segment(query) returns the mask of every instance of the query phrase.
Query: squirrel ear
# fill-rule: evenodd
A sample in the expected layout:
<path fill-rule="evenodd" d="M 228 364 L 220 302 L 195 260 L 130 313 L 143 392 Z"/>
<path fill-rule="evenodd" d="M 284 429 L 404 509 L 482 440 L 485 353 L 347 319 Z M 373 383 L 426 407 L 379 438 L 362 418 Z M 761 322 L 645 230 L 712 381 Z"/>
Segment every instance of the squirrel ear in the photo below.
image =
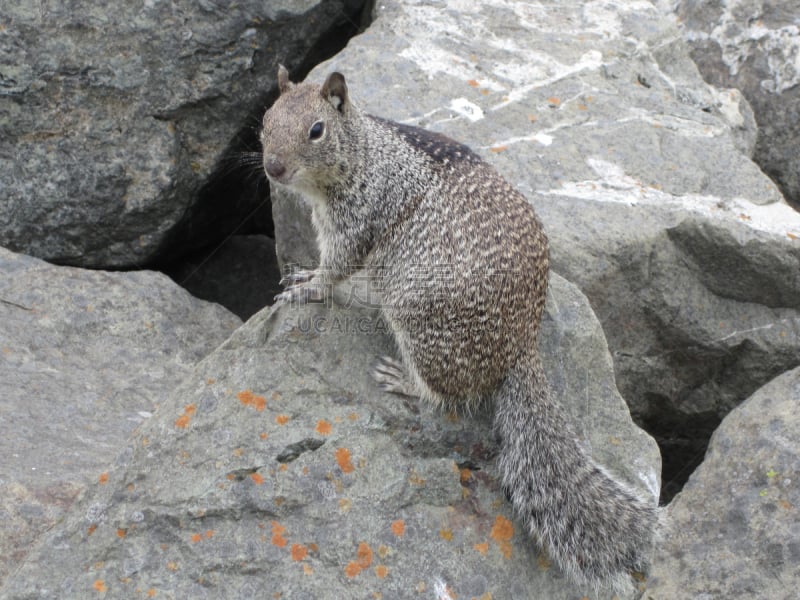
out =
<path fill-rule="evenodd" d="M 321 95 L 333 105 L 338 111 L 343 112 L 345 107 L 348 102 L 348 94 L 344 76 L 338 72 L 333 72 L 327 78 L 321 89 Z"/>
<path fill-rule="evenodd" d="M 289 74 L 287 69 L 281 64 L 278 69 L 278 85 L 280 93 L 282 94 L 286 92 L 293 87 L 293 83 L 289 81 Z"/>

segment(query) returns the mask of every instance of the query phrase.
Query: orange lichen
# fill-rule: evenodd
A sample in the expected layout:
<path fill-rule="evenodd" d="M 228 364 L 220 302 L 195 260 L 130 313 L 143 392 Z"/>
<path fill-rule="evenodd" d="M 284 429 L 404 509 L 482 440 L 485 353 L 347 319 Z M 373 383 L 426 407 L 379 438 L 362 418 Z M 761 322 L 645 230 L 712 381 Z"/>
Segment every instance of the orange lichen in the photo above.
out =
<path fill-rule="evenodd" d="M 360 566 L 355 561 L 351 561 L 345 566 L 344 571 L 347 577 L 352 578 L 356 577 L 362 570 Z"/>
<path fill-rule="evenodd" d="M 191 540 L 193 543 L 197 543 L 201 541 L 202 540 L 202 536 L 200 533 L 196 533 L 191 536 Z"/>
<path fill-rule="evenodd" d="M 264 483 L 264 479 L 262 475 L 258 473 L 252 473 L 251 475 L 250 473 L 250 477 L 257 485 L 261 485 Z"/>
<path fill-rule="evenodd" d="M 151 598 L 156 596 L 157 593 L 155 589 L 154 588 L 150 588 L 147 592 L 147 596 Z"/>
<path fill-rule="evenodd" d="M 276 423 L 282 426 L 288 423 L 290 419 L 291 418 L 287 415 L 283 414 L 278 414 L 275 418 Z"/>
<path fill-rule="evenodd" d="M 399 519 L 392 522 L 391 526 L 391 530 L 394 535 L 398 537 L 403 537 L 405 530 L 405 524 L 403 519 Z"/>
<path fill-rule="evenodd" d="M 373 559 L 373 552 L 369 545 L 365 542 L 361 542 L 358 547 L 356 560 L 349 562 L 344 569 L 346 575 L 350 578 L 354 578 L 362 571 L 369 568 L 371 566 Z"/>
<path fill-rule="evenodd" d="M 266 407 L 266 398 L 262 396 L 256 395 L 249 389 L 237 393 L 237 397 L 242 404 L 253 408 L 259 412 L 263 411 Z"/>
<path fill-rule="evenodd" d="M 377 577 L 381 579 L 385 578 L 388 574 L 389 570 L 385 565 L 377 565 L 375 568 L 375 573 Z"/>
<path fill-rule="evenodd" d="M 109 475 L 108 472 L 103 472 L 105 473 L 101 473 L 98 479 L 98 484 L 103 485 L 107 483 L 109 479 Z"/>
<path fill-rule="evenodd" d="M 116 531 L 117 537 L 121 538 L 125 538 L 127 533 L 127 530 L 122 528 L 118 528 Z"/>
<path fill-rule="evenodd" d="M 498 145 L 500 146 L 494 146 L 490 148 L 490 151 L 494 153 L 499 153 L 503 152 L 507 150 L 507 146 L 503 145 Z"/>
<path fill-rule="evenodd" d="M 508 541 L 514 536 L 513 523 L 502 515 L 498 515 L 495 520 L 495 522 L 491 529 L 490 536 L 493 539 L 498 542 L 503 541 Z"/>
<path fill-rule="evenodd" d="M 346 448 L 338 448 L 335 453 L 336 461 L 341 470 L 345 473 L 350 473 L 354 471 L 354 467 L 351 462 L 351 458 L 350 451 Z"/>
<path fill-rule="evenodd" d="M 272 536 L 271 543 L 278 547 L 285 547 L 288 542 L 283 536 L 286 531 L 286 529 L 276 521 L 271 521 L 272 531 Z"/>
<path fill-rule="evenodd" d="M 259 435 L 259 436 L 261 440 L 265 440 L 268 438 L 268 434 L 265 432 L 261 432 Z"/>
<path fill-rule="evenodd" d="M 322 435 L 328 435 L 332 432 L 332 427 L 331 423 L 321 418 L 317 423 L 315 430 Z"/>
<path fill-rule="evenodd" d="M 348 414 L 347 417 L 350 421 L 354 421 L 358 420 L 359 416 L 357 413 L 353 412 Z"/>
<path fill-rule="evenodd" d="M 561 102 L 560 98 L 555 97 L 551 97 L 547 99 L 548 104 L 552 107 L 556 107 L 560 106 Z"/>
<path fill-rule="evenodd" d="M 357 562 L 363 569 L 367 569 L 372 564 L 373 558 L 373 552 L 369 545 L 365 542 L 361 542 L 358 547 L 357 554 Z"/>
<path fill-rule="evenodd" d="M 451 529 L 448 528 L 444 528 L 439 531 L 439 536 L 443 539 L 447 541 L 452 541 L 453 537 L 453 533 Z"/>
<path fill-rule="evenodd" d="M 108 590 L 103 580 L 99 579 L 98 579 L 94 581 L 93 587 L 97 592 L 104 593 Z"/>
<path fill-rule="evenodd" d="M 205 533 L 205 537 L 208 538 L 209 538 L 213 537 L 214 533 L 214 531 L 212 530 L 207 530 Z"/>
<path fill-rule="evenodd" d="M 295 543 L 291 547 L 291 556 L 294 561 L 300 561 L 304 560 L 307 556 L 308 552 L 308 548 L 303 545 Z"/>
<path fill-rule="evenodd" d="M 487 541 L 482 543 L 478 543 L 474 544 L 473 548 L 481 554 L 481 555 L 485 555 L 488 551 L 488 545 Z"/>
<path fill-rule="evenodd" d="M 459 471 L 460 475 L 460 479 L 461 483 L 465 483 L 469 481 L 472 477 L 472 473 L 470 469 L 468 468 L 464 468 Z"/>
<path fill-rule="evenodd" d="M 309 550 L 316 553 L 319 549 L 317 544 L 315 543 L 310 543 L 308 546 Z"/>
<path fill-rule="evenodd" d="M 87 530 L 87 535 L 91 535 L 96 531 L 97 527 L 97 525 L 95 524 L 93 524 L 89 526 Z"/>
<path fill-rule="evenodd" d="M 479 85 L 480 85 L 478 81 L 473 79 L 471 79 L 467 81 L 467 84 L 472 87 L 479 87 Z"/>
<path fill-rule="evenodd" d="M 189 424 L 192 416 L 196 411 L 196 406 L 193 404 L 189 404 L 184 408 L 184 412 L 179 418 L 175 420 L 175 426 L 179 428 L 186 428 Z"/>
<path fill-rule="evenodd" d="M 499 549 L 505 558 L 510 558 L 512 553 L 512 549 L 510 541 L 514 534 L 513 523 L 502 515 L 498 515 L 491 529 L 490 536 L 497 544 Z"/>
<path fill-rule="evenodd" d="M 174 572 L 178 570 L 178 564 L 173 561 L 168 561 L 166 564 L 166 568 L 170 571 Z"/>

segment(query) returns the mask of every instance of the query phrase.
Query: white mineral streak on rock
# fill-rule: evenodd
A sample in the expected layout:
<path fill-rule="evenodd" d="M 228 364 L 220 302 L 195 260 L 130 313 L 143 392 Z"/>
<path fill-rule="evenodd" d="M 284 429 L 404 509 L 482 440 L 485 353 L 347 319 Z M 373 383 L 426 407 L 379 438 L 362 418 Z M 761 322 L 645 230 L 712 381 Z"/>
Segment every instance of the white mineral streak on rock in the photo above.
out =
<path fill-rule="evenodd" d="M 598 176 L 598 179 L 564 183 L 560 189 L 538 190 L 540 194 L 566 196 L 595 201 L 621 203 L 630 205 L 647 204 L 689 210 L 711 218 L 724 218 L 743 222 L 752 229 L 790 237 L 792 239 L 800 238 L 800 214 L 783 202 L 774 202 L 762 205 L 755 204 L 751 201 L 743 198 L 722 198 L 714 196 L 691 194 L 677 196 L 649 186 L 626 174 L 619 165 L 594 157 L 589 157 L 586 162 Z"/>
<path fill-rule="evenodd" d="M 478 121 L 484 118 L 484 111 L 477 105 L 464 98 L 457 98 L 451 101 L 449 108 L 453 111 L 465 117 L 473 122 Z"/>

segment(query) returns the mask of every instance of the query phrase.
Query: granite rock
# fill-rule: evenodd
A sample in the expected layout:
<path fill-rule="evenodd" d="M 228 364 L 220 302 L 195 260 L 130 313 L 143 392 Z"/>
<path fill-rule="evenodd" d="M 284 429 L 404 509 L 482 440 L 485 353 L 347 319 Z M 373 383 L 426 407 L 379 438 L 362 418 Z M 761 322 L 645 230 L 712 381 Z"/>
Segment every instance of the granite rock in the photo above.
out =
<path fill-rule="evenodd" d="M 0 222 L 0 245 L 58 263 L 103 268 L 147 266 L 166 253 L 186 252 L 190 244 L 206 245 L 225 236 L 265 202 L 264 196 L 232 197 L 220 182 L 253 132 L 275 82 L 275 72 L 280 61 L 300 71 L 347 31 L 357 31 L 363 2 L 357 0 L 203 1 L 116 0 L 110 4 L 76 0 L 68 2 L 5 2 L 0 17 Z"/>
<path fill-rule="evenodd" d="M 800 134 L 800 67 L 797 56 L 800 51 L 800 3 L 796 0 L 767 1 L 761 0 L 741 0 L 721 3 L 695 0 L 674 2 L 671 6 L 680 22 L 683 34 L 691 48 L 691 54 L 705 79 L 715 85 L 739 89 L 752 106 L 758 126 L 758 136 L 753 158 L 779 185 L 789 202 L 800 209 L 800 154 L 797 141 Z"/>
<path fill-rule="evenodd" d="M 682 598 L 766 599 L 785 600 L 796 598 L 800 580 L 800 435 L 800 372 L 800 367 L 781 375 L 763 387 L 728 415 L 713 436 L 705 459 L 667 509 L 667 526 L 655 560 L 645 596 L 646 600 L 672 600 Z"/>
<path fill-rule="evenodd" d="M 40 535 L 59 521 L 87 486 L 96 486 L 135 428 L 148 419 L 180 378 L 231 334 L 241 321 L 222 307 L 193 298 L 159 272 L 112 273 L 56 266 L 0 248 L 0 429 L 0 564 L 0 582 L 21 559 Z"/>
<path fill-rule="evenodd" d="M 492 463 L 497 450 L 488 410 L 469 415 L 444 414 L 418 401 L 380 392 L 367 373 L 374 358 L 394 349 L 384 323 L 345 284 L 332 305 L 284 306 L 263 310 L 248 321 L 180 383 L 130 441 L 103 485 L 94 485 L 76 507 L 47 535 L 0 592 L 3 599 L 84 598 L 102 590 L 105 598 L 129 598 L 138 593 L 167 598 L 221 599 L 270 597 L 329 599 L 441 597 L 445 589 L 462 598 L 480 597 L 567 600 L 589 593 L 572 586 L 523 532 L 501 490 Z M 578 288 L 554 275 L 539 345 L 554 393 L 576 423 L 580 438 L 594 457 L 653 499 L 658 495 L 659 451 L 651 438 L 634 425 L 614 383 L 612 365 L 599 324 Z"/>

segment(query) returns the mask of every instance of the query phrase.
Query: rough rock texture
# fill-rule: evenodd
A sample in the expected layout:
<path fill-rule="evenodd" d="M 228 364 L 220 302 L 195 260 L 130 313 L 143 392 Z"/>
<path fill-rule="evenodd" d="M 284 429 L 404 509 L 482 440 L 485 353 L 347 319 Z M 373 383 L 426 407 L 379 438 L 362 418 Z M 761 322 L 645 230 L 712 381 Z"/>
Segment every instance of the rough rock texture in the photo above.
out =
<path fill-rule="evenodd" d="M 0 209 L 0 245 L 60 263 L 97 267 L 138 266 L 152 260 L 172 244 L 209 243 L 239 225 L 263 198 L 238 201 L 227 196 L 212 173 L 228 147 L 238 148 L 263 110 L 279 61 L 302 70 L 306 61 L 314 60 L 331 37 L 357 28 L 360 0 L 305 0 L 220 2 L 183 0 L 117 0 L 110 4 L 78 0 L 70 2 L 5 2 L 0 17 Z"/>
<path fill-rule="evenodd" d="M 284 307 L 260 311 L 193 371 L 134 436 L 104 485 L 97 485 L 31 555 L 0 593 L 3 598 L 53 598 L 84 598 L 102 590 L 105 598 L 128 598 L 153 593 L 159 598 L 213 599 L 279 597 L 296 599 L 415 598 L 442 598 L 446 588 L 461 598 L 575 599 L 587 591 L 573 589 L 520 529 L 495 478 L 492 458 L 496 452 L 489 414 L 447 415 L 415 401 L 380 392 L 368 376 L 369 364 L 380 354 L 393 351 L 383 323 L 375 320 L 375 312 L 355 305 Z M 567 407 L 594 456 L 652 497 L 658 494 L 659 461 L 656 443 L 634 425 L 614 385 L 612 365 L 599 324 L 578 289 L 554 275 L 540 346 L 556 397 Z M 346 286 L 338 300 L 353 299 Z"/>
<path fill-rule="evenodd" d="M 800 208 L 800 82 L 800 19 L 800 0 L 682 1 L 671 2 L 680 22 L 683 33 L 692 49 L 691 54 L 705 79 L 715 85 L 738 88 L 752 105 L 758 125 L 758 138 L 753 158 L 779 185 L 787 198 L 795 207 Z"/>
<path fill-rule="evenodd" d="M 281 276 L 277 268 L 274 239 L 263 235 L 237 235 L 224 240 L 219 246 L 205 249 L 164 270 L 172 279 L 196 297 L 221 304 L 245 321 L 262 308 L 273 303 L 276 295 L 283 289 L 279 284 Z"/>
<path fill-rule="evenodd" d="M 490 0 L 436 6 L 409 1 L 380 3 L 375 23 L 334 58 L 308 75 L 319 82 L 333 69 L 344 72 L 354 100 L 371 113 L 447 133 L 479 151 L 532 200 L 550 237 L 553 268 L 583 289 L 602 323 L 613 355 L 619 388 L 638 418 L 681 432 L 685 420 L 714 426 L 728 411 L 776 375 L 800 363 L 800 217 L 783 200 L 775 185 L 745 155 L 753 141 L 752 116 L 737 91 L 718 91 L 703 82 L 675 25 L 649 2 L 534 2 Z M 314 249 L 306 218 L 287 197 L 273 198 L 279 262 L 314 262 Z"/>
<path fill-rule="evenodd" d="M 712 438 L 706 459 L 668 508 L 668 526 L 644 597 L 649 600 L 673 600 L 677 598 L 705 598 L 790 600 L 796 598 L 800 583 L 800 413 L 800 368 L 780 376 L 762 388 L 726 417 Z"/>
<path fill-rule="evenodd" d="M 111 273 L 55 266 L 0 248 L 0 431 L 0 582 L 19 561 L 41 533 L 53 525 L 87 485 L 96 485 L 112 459 L 120 452 L 134 427 L 146 420 L 179 380 L 200 360 L 228 337 L 241 321 L 219 306 L 196 300 L 161 274 L 151 272 Z"/>

